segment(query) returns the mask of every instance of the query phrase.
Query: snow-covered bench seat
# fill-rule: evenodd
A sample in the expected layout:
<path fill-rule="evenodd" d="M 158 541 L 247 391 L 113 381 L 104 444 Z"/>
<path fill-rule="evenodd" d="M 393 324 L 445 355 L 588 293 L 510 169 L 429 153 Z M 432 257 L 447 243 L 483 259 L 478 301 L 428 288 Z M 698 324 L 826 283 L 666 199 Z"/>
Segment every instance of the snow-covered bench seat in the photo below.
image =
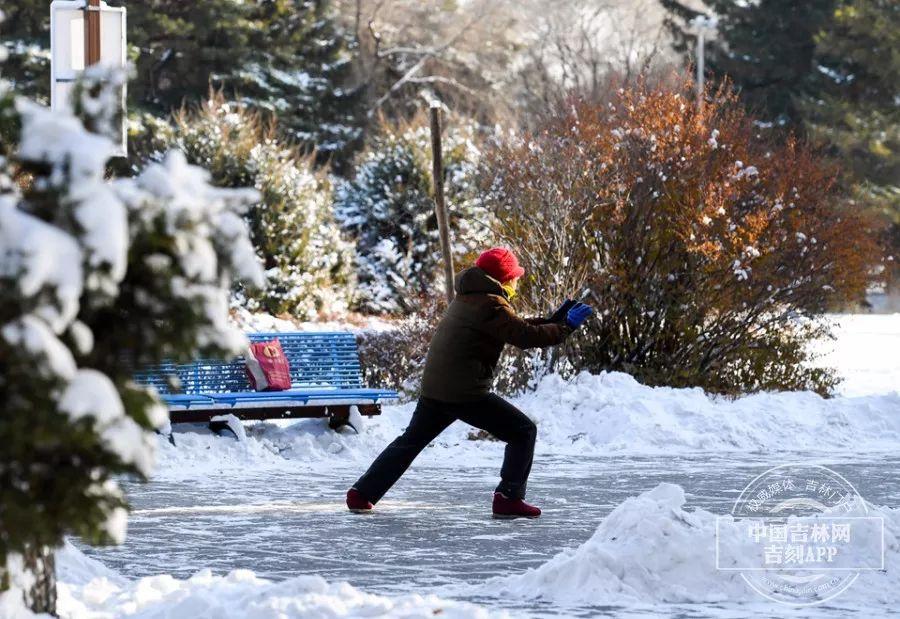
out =
<path fill-rule="evenodd" d="M 286 391 L 268 392 L 254 392 L 247 379 L 243 356 L 230 361 L 200 360 L 185 365 L 165 364 L 144 369 L 134 375 L 138 383 L 155 387 L 168 406 L 172 423 L 208 422 L 219 415 L 232 414 L 241 419 L 328 417 L 333 428 L 347 423 L 351 406 L 356 406 L 361 415 L 380 415 L 382 402 L 398 398 L 395 390 L 363 388 L 356 339 L 351 332 L 281 332 L 247 334 L 251 341 L 279 340 L 290 365 L 292 388 Z"/>

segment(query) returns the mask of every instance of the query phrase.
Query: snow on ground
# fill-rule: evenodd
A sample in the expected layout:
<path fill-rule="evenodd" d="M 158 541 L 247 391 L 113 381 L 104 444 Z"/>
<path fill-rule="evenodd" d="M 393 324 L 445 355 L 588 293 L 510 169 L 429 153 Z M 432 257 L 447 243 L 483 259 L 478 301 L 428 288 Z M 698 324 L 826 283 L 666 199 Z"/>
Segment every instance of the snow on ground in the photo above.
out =
<path fill-rule="evenodd" d="M 130 581 L 105 568 L 102 564 L 87 557 L 70 544 L 57 557 L 59 575 L 58 612 L 63 618 L 96 619 L 127 616 L 135 618 L 182 619 L 190 617 L 228 618 L 331 619 L 350 617 L 381 617 L 430 618 L 437 615 L 451 619 L 480 619 L 509 617 L 506 613 L 490 611 L 472 604 L 441 599 L 437 596 L 412 594 L 393 597 L 365 593 L 346 583 L 332 584 L 317 576 L 301 576 L 275 583 L 259 578 L 250 570 L 235 570 L 225 575 L 214 575 L 208 570 L 201 570 L 190 578 L 181 580 L 164 574 Z"/>
<path fill-rule="evenodd" d="M 680 486 L 664 483 L 654 489 L 624 501 L 605 518 L 591 538 L 576 549 L 565 550 L 541 566 L 513 576 L 488 580 L 481 587 L 493 595 L 543 599 L 566 605 L 634 603 L 685 603 L 760 602 L 760 596 L 747 585 L 739 572 L 718 570 L 712 558 L 716 556 L 716 514 L 701 509 L 685 510 L 685 492 Z M 870 507 L 867 515 L 884 517 L 885 571 L 863 571 L 848 590 L 840 594 L 840 604 L 861 604 L 869 607 L 900 603 L 900 509 Z M 752 543 L 725 537 L 719 551 L 723 565 L 730 559 L 754 555 Z"/>
<path fill-rule="evenodd" d="M 900 434 L 900 316 L 839 316 L 836 341 L 823 344 L 824 361 L 837 367 L 845 380 L 838 397 L 826 399 L 811 393 L 764 393 L 733 399 L 711 396 L 698 389 L 650 388 L 621 373 L 583 374 L 568 382 L 557 376 L 546 377 L 535 391 L 512 400 L 535 420 L 539 429 L 538 453 L 582 455 L 668 454 L 675 452 L 863 452 L 896 451 Z M 486 597 L 540 598 L 564 605 L 747 602 L 760 602 L 736 573 L 717 571 L 708 558 L 714 555 L 714 514 L 703 509 L 687 510 L 682 488 L 665 483 L 654 490 L 624 501 L 601 523 L 592 537 L 578 548 L 564 551 L 540 567 L 506 578 L 489 580 L 483 587 Z M 337 458 L 363 467 L 407 425 L 414 403 L 385 407 L 383 415 L 363 422 L 363 434 L 333 434 L 321 420 L 251 424 L 247 440 L 240 442 L 199 431 L 177 432 L 178 448 L 162 443 L 159 474 L 164 477 L 220 472 L 232 468 L 299 467 L 319 471 Z M 142 579 L 146 589 L 169 588 L 190 600 L 192 591 L 246 587 L 254 600 L 309 595 L 309 578 L 292 579 L 276 585 L 264 584 L 249 573 L 237 572 L 219 578 L 203 572 L 189 581 Z M 899 602 L 900 510 L 873 508 L 887 520 L 888 572 L 864 573 L 841 601 L 879 605 Z M 496 465 L 503 450 L 496 443 L 468 440 L 469 428 L 455 423 L 420 459 L 429 466 Z M 327 600 L 333 586 L 316 579 L 316 590 Z M 380 598 L 375 604 L 406 604 L 411 602 Z M 131 584 L 119 596 L 134 596 L 138 586 Z M 350 600 L 364 594 L 349 588 Z M 485 612 L 470 606 L 461 612 Z"/>
<path fill-rule="evenodd" d="M 804 451 L 857 449 L 862 444 L 873 450 L 894 450 L 900 439 L 900 393 L 854 398 L 824 398 L 809 392 L 755 394 L 736 399 L 709 396 L 699 389 L 652 388 L 641 385 L 628 375 L 619 373 L 592 375 L 584 373 L 567 382 L 556 376 L 546 377 L 535 392 L 523 396 L 517 402 L 523 409 L 535 415 L 541 438 L 548 442 L 547 448 L 565 451 L 650 453 L 680 451 Z"/>
<path fill-rule="evenodd" d="M 330 584 L 320 577 L 303 575 L 272 583 L 240 568 L 217 576 L 204 569 L 183 580 L 160 574 L 130 581 L 69 546 L 59 555 L 60 609 L 63 618 L 136 617 L 422 617 L 438 615 L 452 617 L 505 617 L 488 609 L 515 607 L 512 616 L 531 616 L 525 611 L 530 605 L 559 609 L 559 616 L 593 616 L 600 608 L 619 609 L 615 616 L 682 616 L 709 617 L 785 616 L 789 609 L 763 600 L 734 572 L 718 571 L 715 566 L 715 514 L 703 509 L 686 507 L 686 492 L 678 485 L 663 483 L 649 491 L 623 500 L 603 519 L 588 540 L 576 548 L 564 550 L 540 566 L 520 573 L 512 561 L 512 575 L 445 587 L 425 587 L 426 595 L 404 593 L 372 595 L 345 583 Z M 888 616 L 900 600 L 900 510 L 868 505 L 869 514 L 885 518 L 885 571 L 865 571 L 837 600 L 838 606 L 810 610 L 801 617 Z M 752 547 L 737 540 L 727 540 L 722 557 L 751 557 Z M 365 529 L 375 524 L 377 516 L 351 518 Z M 499 524 L 501 527 L 531 528 L 542 523 Z M 459 597 L 477 600 L 482 606 L 452 600 Z M 424 518 L 435 522 L 434 514 Z"/>
<path fill-rule="evenodd" d="M 625 373 L 583 374 L 568 382 L 554 375 L 545 378 L 536 390 L 512 400 L 538 423 L 538 453 L 600 455 L 615 453 L 661 453 L 699 451 L 852 451 L 863 447 L 870 451 L 892 451 L 900 440 L 900 314 L 835 316 L 838 339 L 818 345 L 826 363 L 833 364 L 845 379 L 838 397 L 826 399 L 809 392 L 756 394 L 734 399 L 711 396 L 698 389 L 653 388 L 641 385 Z M 364 465 L 405 427 L 415 405 L 409 403 L 384 407 L 383 415 L 362 421 L 362 435 L 331 433 L 322 419 L 248 425 L 249 440 L 240 443 L 205 432 L 180 431 L 176 434 L 177 448 L 161 441 L 158 475 L 167 476 L 245 467 L 327 463 L 337 457 Z M 469 427 L 456 423 L 436 441 L 437 452 L 446 447 L 471 464 L 497 455 L 495 444 L 467 440 Z M 263 315 L 245 314 L 242 319 L 246 328 L 280 330 L 306 327 Z M 439 460 L 430 449 L 422 457 L 427 460 Z"/>
<path fill-rule="evenodd" d="M 900 393 L 826 399 L 812 393 L 765 393 L 730 399 L 707 395 L 700 389 L 651 388 L 622 373 L 582 374 L 568 381 L 554 375 L 543 378 L 537 390 L 511 400 L 535 420 L 538 426 L 537 454 L 592 455 L 710 451 L 768 452 L 789 451 L 894 451 L 900 442 Z M 299 463 L 328 465 L 335 457 L 365 465 L 404 428 L 411 416 L 414 403 L 385 407 L 381 416 L 363 420 L 360 436 L 348 430 L 340 435 L 329 430 L 324 420 L 260 423 L 247 426 L 248 441 L 239 442 L 202 431 L 176 431 L 174 447 L 160 438 L 158 476 L 172 477 L 237 468 L 294 466 Z M 469 426 L 457 422 L 422 455 L 423 462 L 454 465 L 464 459 L 467 464 L 496 460 L 501 451 L 495 442 L 468 440 Z"/>
<path fill-rule="evenodd" d="M 582 455 L 758 452 L 866 453 L 895 451 L 900 439 L 900 315 L 840 317 L 837 340 L 825 360 L 836 365 L 847 380 L 840 396 L 826 400 L 812 393 L 764 393 L 732 400 L 707 395 L 698 389 L 649 388 L 622 374 L 581 375 L 568 382 L 556 376 L 545 377 L 535 392 L 512 399 L 539 424 L 538 454 Z M 578 548 L 563 551 L 541 567 L 486 583 L 492 597 L 538 598 L 566 604 L 699 603 L 758 601 L 741 581 L 709 565 L 715 515 L 702 509 L 686 510 L 683 489 L 665 484 L 620 503 L 599 525 L 592 537 Z M 431 596 L 368 594 L 345 583 L 331 584 L 316 576 L 301 576 L 278 582 L 267 581 L 244 569 L 217 576 L 205 570 L 183 581 L 164 574 L 129 581 L 68 546 L 60 558 L 60 609 L 63 617 L 281 616 L 286 617 L 424 616 L 493 617 L 486 608 Z M 407 425 L 414 403 L 386 407 L 382 416 L 363 421 L 361 434 L 331 432 L 323 420 L 248 424 L 246 440 L 214 436 L 204 429 L 185 427 L 175 433 L 177 448 L 160 439 L 158 478 L 198 479 L 236 470 L 249 475 L 272 468 L 325 475 L 337 459 L 360 470 Z M 863 574 L 847 594 L 847 601 L 879 605 L 899 602 L 900 509 L 873 508 L 887 520 L 888 572 Z M 427 466 L 498 465 L 503 447 L 494 442 L 468 440 L 468 427 L 455 423 L 419 460 Z M 254 330 L 296 330 L 298 324 L 251 318 Z"/>

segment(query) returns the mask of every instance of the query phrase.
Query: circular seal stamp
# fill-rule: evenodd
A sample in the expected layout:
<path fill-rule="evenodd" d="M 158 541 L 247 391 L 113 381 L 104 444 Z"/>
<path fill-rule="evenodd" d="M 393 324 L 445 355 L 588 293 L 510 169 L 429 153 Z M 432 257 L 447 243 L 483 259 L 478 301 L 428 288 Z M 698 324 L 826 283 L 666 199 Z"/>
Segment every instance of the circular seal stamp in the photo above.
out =
<path fill-rule="evenodd" d="M 870 550 L 866 544 L 871 535 L 867 529 L 877 524 L 867 517 L 869 508 L 851 483 L 838 473 L 824 466 L 809 464 L 786 464 L 769 469 L 751 481 L 736 500 L 731 513 L 747 552 L 748 557 L 740 569 L 740 574 L 750 587 L 763 596 L 771 600 L 796 606 L 820 604 L 844 592 L 859 576 L 859 565 L 866 562 L 859 557 Z"/>

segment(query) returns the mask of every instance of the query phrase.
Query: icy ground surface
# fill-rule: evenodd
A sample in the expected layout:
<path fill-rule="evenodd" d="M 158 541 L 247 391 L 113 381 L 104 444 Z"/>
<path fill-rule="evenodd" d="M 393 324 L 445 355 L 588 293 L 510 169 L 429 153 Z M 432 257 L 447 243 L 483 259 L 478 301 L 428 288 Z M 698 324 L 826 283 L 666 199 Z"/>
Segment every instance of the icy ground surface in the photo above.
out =
<path fill-rule="evenodd" d="M 677 483 L 686 490 L 688 506 L 725 514 L 744 485 L 768 467 L 797 460 L 826 464 L 844 475 L 868 501 L 877 505 L 900 505 L 900 456 L 875 455 L 831 460 L 800 453 L 713 456 L 584 458 L 542 457 L 536 462 L 529 493 L 546 511 L 538 521 L 503 522 L 490 520 L 488 502 L 497 467 L 415 466 L 372 515 L 355 516 L 342 509 L 342 490 L 359 470 L 336 463 L 329 473 L 298 470 L 294 475 L 281 471 L 252 471 L 195 481 L 160 480 L 131 490 L 136 510 L 131 517 L 127 542 L 121 547 L 87 552 L 118 572 L 133 578 L 168 572 L 183 579 L 206 567 L 221 575 L 237 568 L 250 568 L 260 577 L 276 580 L 314 573 L 331 582 L 347 581 L 366 592 L 394 595 L 426 591 L 492 608 L 504 608 L 529 614 L 566 616 L 623 613 L 628 607 L 587 605 L 568 606 L 506 597 L 503 601 L 473 587 L 489 577 L 520 573 L 543 564 L 564 548 L 584 543 L 610 511 L 626 499 L 666 482 Z M 740 606 L 725 603 L 712 608 L 699 605 L 655 605 L 659 617 L 688 612 L 691 617 L 740 615 Z M 845 616 L 846 606 L 811 610 L 798 616 Z M 869 612 L 878 615 L 888 610 L 883 608 Z"/>
<path fill-rule="evenodd" d="M 667 538 L 666 527 L 676 526 L 683 513 L 673 508 L 674 520 L 629 540 L 633 546 L 646 539 L 663 560 L 603 554 L 603 545 L 592 544 L 611 512 L 664 483 L 678 484 L 686 493 L 684 510 L 726 514 L 744 485 L 767 468 L 791 462 L 823 463 L 845 476 L 871 505 L 898 508 L 900 499 L 900 315 L 841 317 L 837 340 L 820 348 L 846 379 L 838 397 L 826 401 L 813 394 L 761 394 L 733 401 L 709 397 L 698 390 L 650 389 L 621 374 L 582 376 L 569 382 L 550 376 L 537 392 L 515 400 L 539 425 L 538 453 L 528 495 L 546 511 L 539 521 L 502 522 L 489 519 L 489 500 L 503 452 L 501 444 L 466 440 L 466 426 L 457 423 L 426 451 L 372 515 L 354 516 L 343 509 L 343 491 L 408 421 L 411 406 L 388 407 L 382 416 L 365 422 L 363 435 L 331 433 L 320 421 L 249 425 L 243 442 L 184 427 L 177 433 L 178 448 L 161 442 L 157 472 L 150 484 L 126 484 L 134 507 L 123 547 L 84 550 L 113 570 L 107 580 L 80 584 L 73 578 L 62 599 L 66 617 L 148 616 L 287 617 L 404 616 L 486 617 L 507 610 L 514 616 L 743 617 L 749 616 L 836 617 L 900 616 L 900 510 L 892 510 L 886 573 L 865 576 L 847 592 L 824 606 L 798 610 L 746 596 L 709 569 L 709 551 Z M 661 601 L 680 586 L 681 570 L 665 570 L 666 562 L 697 578 L 674 602 Z M 621 594 L 626 580 L 638 575 L 638 603 Z M 641 524 L 642 514 L 625 512 L 626 521 Z M 568 572 L 586 586 L 568 586 Z M 624 580 L 608 567 L 622 567 Z"/>

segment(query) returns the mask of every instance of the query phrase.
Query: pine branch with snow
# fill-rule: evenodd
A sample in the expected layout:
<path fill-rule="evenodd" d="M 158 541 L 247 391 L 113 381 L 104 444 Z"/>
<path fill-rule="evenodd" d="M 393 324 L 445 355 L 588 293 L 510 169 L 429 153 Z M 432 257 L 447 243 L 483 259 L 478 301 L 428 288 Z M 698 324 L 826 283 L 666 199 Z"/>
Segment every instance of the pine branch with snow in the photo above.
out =
<path fill-rule="evenodd" d="M 65 534 L 75 534 L 92 543 L 120 543 L 125 535 L 128 505 L 114 478 L 122 474 L 144 478 L 152 472 L 155 441 L 153 431 L 167 424 L 167 415 L 156 394 L 131 382 L 132 371 L 141 364 L 236 352 L 244 342 L 242 334 L 228 323 L 228 301 L 233 278 L 259 283 L 263 276 L 241 214 L 259 195 L 253 190 L 226 190 L 210 186 L 208 171 L 189 165 L 175 152 L 132 179 L 106 180 L 106 165 L 116 148 L 109 139 L 84 127 L 102 128 L 116 82 L 89 75 L 78 106 L 83 118 L 49 109 L 0 89 L 0 129 L 5 145 L 0 156 L 0 278 L 4 292 L 0 312 L 0 396 L 5 404 L 0 434 L 0 581 L 10 587 L 8 567 L 18 555 L 41 587 L 25 591 L 27 603 L 36 610 L 53 611 L 52 549 L 60 545 Z"/>
<path fill-rule="evenodd" d="M 237 301 L 252 311 L 263 311 L 276 315 L 287 313 L 302 319 L 312 319 L 322 313 L 330 314 L 346 312 L 353 288 L 352 247 L 343 237 L 331 211 L 331 185 L 324 173 L 315 169 L 313 160 L 277 137 L 276 133 L 260 116 L 242 105 L 226 101 L 221 94 L 213 93 L 201 107 L 176 114 L 172 122 L 146 118 L 137 150 L 139 158 L 156 159 L 168 148 L 179 148 L 191 162 L 210 169 L 214 184 L 226 187 L 254 187 L 260 195 L 245 214 L 257 252 L 265 267 L 265 282 L 257 290 L 242 288 Z"/>
<path fill-rule="evenodd" d="M 355 176 L 351 181 L 336 180 L 334 206 L 337 219 L 356 241 L 359 290 L 357 304 L 362 309 L 374 312 L 411 313 L 419 304 L 418 297 L 435 293 L 441 257 L 439 237 L 432 193 L 431 146 L 429 129 L 423 122 L 405 126 L 383 126 L 379 135 L 359 159 Z M 474 250 L 487 239 L 487 214 L 477 198 L 475 173 L 480 156 L 475 127 L 470 124 L 449 127 L 444 137 L 445 189 L 453 241 L 453 254 L 460 257 Z"/>

